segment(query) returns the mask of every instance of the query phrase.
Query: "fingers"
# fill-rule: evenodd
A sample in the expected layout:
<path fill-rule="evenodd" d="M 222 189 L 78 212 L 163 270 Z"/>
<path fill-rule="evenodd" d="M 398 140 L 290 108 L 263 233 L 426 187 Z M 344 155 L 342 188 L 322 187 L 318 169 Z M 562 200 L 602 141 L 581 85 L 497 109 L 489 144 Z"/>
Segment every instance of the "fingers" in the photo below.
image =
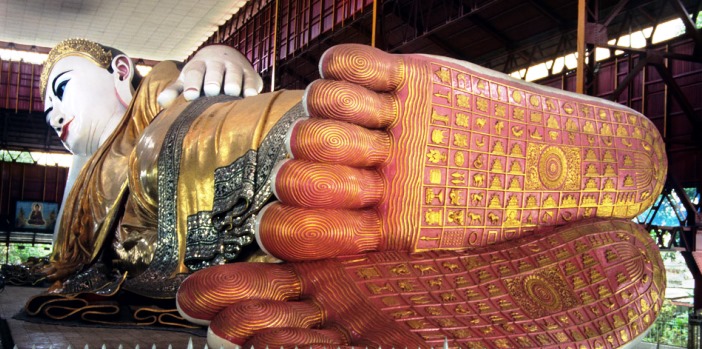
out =
<path fill-rule="evenodd" d="M 158 95 L 157 100 L 158 103 L 161 107 L 166 108 L 170 106 L 173 102 L 183 91 L 183 82 L 179 79 L 173 83 L 165 89 Z"/>
<path fill-rule="evenodd" d="M 322 324 L 323 314 L 317 306 L 310 302 L 288 302 L 251 299 L 234 304 L 220 312 L 210 323 L 208 331 L 208 345 L 215 348 L 224 347 L 231 347 L 231 343 L 242 346 L 247 339 L 260 331 L 272 328 L 300 328 L 307 329 Z"/>
<path fill-rule="evenodd" d="M 204 79 L 204 83 L 203 87 L 205 96 L 211 97 L 219 95 L 222 90 L 222 84 L 223 78 L 225 74 L 225 67 L 223 63 L 216 61 L 206 61 L 206 67 Z"/>
<path fill-rule="evenodd" d="M 382 197 L 384 186 L 382 178 L 376 171 L 361 169 L 340 165 L 333 165 L 297 160 L 288 160 L 279 165 L 274 172 L 273 180 L 274 186 L 274 194 L 282 203 L 300 207 L 336 209 L 342 208 L 349 209 L 365 208 L 377 205 Z"/>
<path fill-rule="evenodd" d="M 364 45 L 352 44 L 334 46 L 325 52 L 320 60 L 320 66 L 321 74 L 324 79 L 342 80 L 361 85 L 375 91 L 390 91 L 395 89 L 399 86 L 406 68 L 402 56 L 388 54 L 378 49 Z"/>
<path fill-rule="evenodd" d="M 299 297 L 301 291 L 298 276 L 286 265 L 275 265 L 259 263 L 237 263 L 239 264 L 216 266 L 204 269 L 188 277 L 179 288 L 176 298 L 176 305 L 181 315 L 191 322 L 204 325 L 209 323 L 216 314 L 232 304 L 245 299 L 266 299 L 278 301 L 293 299 Z"/>
<path fill-rule="evenodd" d="M 244 90 L 243 95 L 246 97 L 256 95 L 262 92 L 263 86 L 263 80 L 259 74 L 254 70 L 246 66 L 243 70 L 244 74 L 243 78 L 243 82 Z"/>
<path fill-rule="evenodd" d="M 218 62 L 210 62 L 207 66 L 207 75 L 205 79 L 205 91 L 207 96 L 215 96 L 219 94 L 223 91 L 225 95 L 234 96 L 238 96 L 242 95 L 242 88 L 244 97 L 254 96 L 260 93 L 263 87 L 263 79 L 252 69 L 231 63 L 222 64 Z M 211 83 L 211 89 L 208 93 L 207 87 Z M 222 90 L 222 78 L 224 85 Z M 211 75 L 211 79 L 207 78 Z"/>
<path fill-rule="evenodd" d="M 290 261 L 297 261 L 323 259 L 343 255 L 347 255 L 377 250 L 380 243 L 380 220 L 375 210 L 351 210 L 307 209 L 283 205 L 279 203 L 272 203 L 261 210 L 256 223 L 256 240 L 263 250 L 272 255 Z"/>
<path fill-rule="evenodd" d="M 240 96 L 243 92 L 243 96 L 251 96 L 259 94 L 263 87 L 262 79 L 243 55 L 231 47 L 220 45 L 213 45 L 202 49 L 196 53 L 192 60 L 185 65 L 177 82 L 165 89 L 158 97 L 159 104 L 164 107 L 168 106 L 182 93 L 186 101 L 191 101 L 203 95 L 210 97 L 219 95 L 223 93 L 231 96 Z"/>
<path fill-rule="evenodd" d="M 232 64 L 227 64 L 226 69 L 224 76 L 224 94 L 232 96 L 238 96 L 241 94 L 242 86 L 242 82 L 243 70 L 239 67 Z"/>
<path fill-rule="evenodd" d="M 206 69 L 206 64 L 202 61 L 192 61 L 182 71 L 180 79 L 182 80 L 184 89 L 183 94 L 184 98 L 189 101 L 193 100 L 199 97 Z"/>
<path fill-rule="evenodd" d="M 348 122 L 369 128 L 377 129 L 389 126 L 396 119 L 397 106 L 394 99 L 389 94 L 379 94 L 347 81 L 318 80 L 309 85 L 303 97 L 303 102 L 310 117 L 328 118 Z"/>
<path fill-rule="evenodd" d="M 242 89 L 242 81 L 243 79 L 244 96 L 249 96 L 258 94 L 262 88 L 263 84 L 262 80 L 258 74 L 253 71 L 244 72 L 241 67 L 230 63 L 224 64 L 218 61 L 195 62 L 183 72 L 183 83 L 185 87 L 184 97 L 188 100 L 192 100 L 200 96 L 200 85 L 204 90 L 204 95 L 210 97 L 220 95 L 224 90 L 224 94 L 232 96 L 240 96 Z"/>

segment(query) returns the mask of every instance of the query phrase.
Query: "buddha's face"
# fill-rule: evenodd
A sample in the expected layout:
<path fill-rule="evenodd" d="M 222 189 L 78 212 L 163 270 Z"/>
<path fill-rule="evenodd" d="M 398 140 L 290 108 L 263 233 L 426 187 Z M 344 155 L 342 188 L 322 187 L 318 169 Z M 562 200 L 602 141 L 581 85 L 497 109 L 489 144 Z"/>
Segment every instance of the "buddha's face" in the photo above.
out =
<path fill-rule="evenodd" d="M 115 75 L 85 58 L 76 56 L 68 56 L 57 62 L 50 73 L 47 83 L 45 99 L 45 115 L 47 122 L 57 133 L 68 150 L 77 155 L 91 155 L 113 131 L 126 109 L 125 103 L 121 101 L 116 89 Z"/>

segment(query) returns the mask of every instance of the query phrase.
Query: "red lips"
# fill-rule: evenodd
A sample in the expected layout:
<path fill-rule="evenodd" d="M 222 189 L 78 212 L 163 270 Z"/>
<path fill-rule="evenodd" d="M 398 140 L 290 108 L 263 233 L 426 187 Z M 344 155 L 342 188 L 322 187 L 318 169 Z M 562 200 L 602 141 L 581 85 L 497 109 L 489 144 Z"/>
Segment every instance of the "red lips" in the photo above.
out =
<path fill-rule="evenodd" d="M 73 119 L 72 119 L 69 121 L 64 125 L 63 124 L 62 130 L 60 134 L 60 139 L 65 142 L 68 136 L 69 130 L 69 125 L 72 123 Z"/>

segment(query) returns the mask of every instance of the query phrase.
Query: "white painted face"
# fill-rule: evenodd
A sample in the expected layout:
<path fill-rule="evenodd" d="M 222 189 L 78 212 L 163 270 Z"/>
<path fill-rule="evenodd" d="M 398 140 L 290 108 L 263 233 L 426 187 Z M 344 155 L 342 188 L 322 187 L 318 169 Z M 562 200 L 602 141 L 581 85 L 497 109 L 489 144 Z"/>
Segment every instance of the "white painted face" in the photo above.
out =
<path fill-rule="evenodd" d="M 114 130 L 126 111 L 126 105 L 120 99 L 116 90 L 116 82 L 115 75 L 85 58 L 76 56 L 69 56 L 60 60 L 54 65 L 47 82 L 46 93 L 44 101 L 46 121 L 58 134 L 67 149 L 76 155 L 92 155 Z"/>

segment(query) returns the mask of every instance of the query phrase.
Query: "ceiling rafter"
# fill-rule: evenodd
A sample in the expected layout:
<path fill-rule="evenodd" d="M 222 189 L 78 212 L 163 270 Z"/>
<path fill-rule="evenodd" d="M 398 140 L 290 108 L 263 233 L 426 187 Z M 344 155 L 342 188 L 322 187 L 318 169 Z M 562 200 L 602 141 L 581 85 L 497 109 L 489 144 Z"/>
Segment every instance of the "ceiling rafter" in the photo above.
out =
<path fill-rule="evenodd" d="M 403 41 L 409 41 L 419 36 L 426 31 L 425 25 L 423 19 L 419 18 L 420 16 L 417 12 L 421 12 L 418 7 L 420 2 L 413 0 L 411 6 L 406 6 L 398 1 L 392 2 L 392 8 L 387 14 L 383 13 L 384 17 L 394 15 L 398 17 L 404 25 L 402 30 L 403 34 Z"/>
<path fill-rule="evenodd" d="M 402 6 L 396 1 L 391 11 L 387 14 L 383 14 L 383 17 L 391 15 L 397 16 L 400 20 L 406 24 L 407 29 L 405 33 L 410 32 L 414 33 L 412 40 L 423 33 L 425 38 L 447 53 L 448 56 L 459 59 L 465 59 L 464 54 L 453 47 L 440 38 L 435 34 L 427 29 L 428 27 L 425 23 L 425 17 L 430 16 L 430 13 L 425 14 L 419 6 L 422 2 L 418 0 L 413 0 L 413 4 L 411 7 L 411 11 L 406 10 L 408 6 Z M 451 13 L 445 4 L 451 1 L 442 1 L 439 6 L 443 9 L 445 13 Z M 434 11 L 432 7 L 426 11 L 429 12 Z M 409 36 L 405 35 L 405 40 L 407 40 Z"/>
<path fill-rule="evenodd" d="M 476 14 L 469 18 L 469 20 L 499 41 L 499 42 L 509 50 L 513 50 L 515 46 L 513 41 L 489 22 L 481 17 L 480 15 Z"/>
<path fill-rule="evenodd" d="M 536 9 L 551 20 L 556 24 L 562 29 L 567 26 L 567 21 L 560 16 L 556 13 L 546 4 L 541 0 L 529 0 L 528 2 L 533 5 Z"/>
<path fill-rule="evenodd" d="M 458 59 L 466 59 L 463 53 L 459 52 L 443 40 L 438 37 L 438 36 L 434 34 L 430 34 L 426 36 L 428 40 L 429 40 L 447 53 L 451 57 Z"/>
<path fill-rule="evenodd" d="M 698 135 L 702 130 L 702 117 L 696 113 L 694 108 L 687 98 L 685 94 L 678 84 L 669 70 L 663 63 L 663 59 L 660 58 L 653 61 L 653 65 L 665 83 L 668 87 L 671 94 L 676 100 L 693 127 L 692 135 Z M 698 137 L 693 138 L 700 144 L 702 144 L 702 139 Z"/>
<path fill-rule="evenodd" d="M 662 11 L 658 10 L 659 11 L 654 11 L 656 15 L 649 13 L 645 8 L 641 7 L 637 11 L 646 17 L 652 22 L 653 30 L 650 35 L 646 40 L 647 45 L 652 45 L 652 39 L 656 29 L 659 23 L 660 25 L 662 18 Z M 639 23 L 640 26 L 645 26 L 641 23 Z"/>
<path fill-rule="evenodd" d="M 683 4 L 678 0 L 669 0 L 669 2 L 679 16 L 683 23 L 686 29 L 686 33 L 695 43 L 694 54 L 698 55 L 702 54 L 702 32 L 695 27 L 695 23 L 692 20 L 687 10 Z"/>
<path fill-rule="evenodd" d="M 609 26 L 616 16 L 618 16 L 630 0 L 621 0 L 612 10 L 605 21 L 602 23 L 605 27 Z"/>

